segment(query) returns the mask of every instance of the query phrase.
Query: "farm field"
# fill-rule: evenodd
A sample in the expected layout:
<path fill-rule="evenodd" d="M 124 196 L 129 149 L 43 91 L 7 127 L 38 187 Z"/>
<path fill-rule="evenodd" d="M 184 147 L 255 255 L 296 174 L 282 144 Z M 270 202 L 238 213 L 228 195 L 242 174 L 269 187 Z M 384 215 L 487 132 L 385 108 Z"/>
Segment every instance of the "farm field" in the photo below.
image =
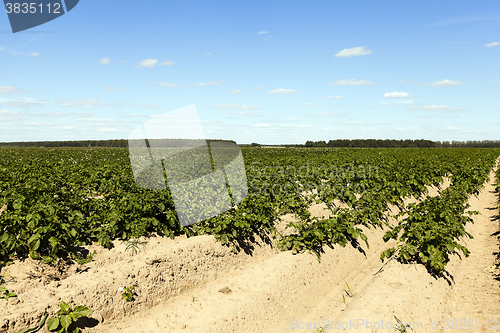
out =
<path fill-rule="evenodd" d="M 394 315 L 406 322 L 421 322 L 416 331 L 448 331 L 466 323 L 470 331 L 487 331 L 499 323 L 498 303 L 500 299 L 496 260 L 498 253 L 498 149 L 242 149 L 249 194 L 242 203 L 215 217 L 188 227 L 180 227 L 169 190 L 146 190 L 135 186 L 127 149 L 117 148 L 88 149 L 78 148 L 14 148 L 0 150 L 0 274 L 6 274 L 2 286 L 17 296 L 0 300 L 0 329 L 10 333 L 36 326 L 46 312 L 53 317 L 62 299 L 72 307 L 83 305 L 89 308 L 88 316 L 79 322 L 84 332 L 151 332 L 155 331 L 232 332 L 286 332 L 322 326 L 325 331 L 335 331 L 335 324 L 356 321 L 356 331 L 381 332 L 395 330 L 375 326 L 375 322 L 396 324 Z M 131 301 L 125 300 L 119 288 L 134 286 Z M 438 323 L 438 330 L 429 328 L 429 321 Z"/>

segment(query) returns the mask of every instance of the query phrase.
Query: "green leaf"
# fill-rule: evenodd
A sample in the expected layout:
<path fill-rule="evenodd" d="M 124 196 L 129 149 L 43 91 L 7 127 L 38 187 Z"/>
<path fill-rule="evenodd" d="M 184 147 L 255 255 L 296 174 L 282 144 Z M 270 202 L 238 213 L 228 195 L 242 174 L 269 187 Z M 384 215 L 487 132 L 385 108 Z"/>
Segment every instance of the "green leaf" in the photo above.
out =
<path fill-rule="evenodd" d="M 66 329 L 72 324 L 74 320 L 71 316 L 67 315 L 63 315 L 61 316 L 60 317 L 60 322 L 62 327 Z"/>
<path fill-rule="evenodd" d="M 59 319 L 57 318 L 50 318 L 47 322 L 47 328 L 49 331 L 53 331 L 57 329 L 59 325 Z"/>
<path fill-rule="evenodd" d="M 84 317 L 88 315 L 89 311 L 89 309 L 87 307 L 83 306 L 76 306 L 73 312 L 73 313 L 75 316 L 76 317 Z"/>
<path fill-rule="evenodd" d="M 68 312 L 70 310 L 70 306 L 66 303 L 63 301 L 61 301 L 60 306 L 61 310 L 64 312 Z"/>

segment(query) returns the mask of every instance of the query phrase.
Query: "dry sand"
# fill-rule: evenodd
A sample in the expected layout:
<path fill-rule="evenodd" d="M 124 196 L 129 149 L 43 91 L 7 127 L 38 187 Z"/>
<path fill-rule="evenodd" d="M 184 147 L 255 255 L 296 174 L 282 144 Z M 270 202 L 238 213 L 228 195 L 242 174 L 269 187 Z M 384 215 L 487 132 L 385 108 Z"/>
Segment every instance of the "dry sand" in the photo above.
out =
<path fill-rule="evenodd" d="M 451 280 L 432 278 L 422 265 L 402 265 L 393 260 L 383 265 L 379 258 L 381 252 L 395 244 L 391 241 L 385 244 L 382 239 L 384 230 L 366 230 L 370 246 L 365 255 L 349 246 L 325 250 L 320 264 L 315 255 L 307 253 L 293 255 L 289 252 L 278 253 L 268 245 L 257 243 L 251 254 L 237 253 L 219 244 L 212 236 L 165 238 L 155 237 L 147 239 L 148 243 L 136 256 L 126 251 L 123 244 L 117 241 L 111 251 L 93 245 L 90 250 L 98 250 L 93 262 L 83 266 L 61 264 L 55 268 L 28 259 L 6 267 L 1 271 L 16 278 L 4 286 L 17 293 L 19 297 L 0 301 L 0 332 L 13 332 L 36 325 L 45 312 L 53 316 L 61 299 L 72 305 L 85 305 L 91 309 L 82 332 L 267 332 L 316 331 L 312 326 L 323 326 L 325 332 L 345 331 L 354 332 L 394 332 L 394 315 L 406 322 L 415 323 L 415 332 L 458 331 L 462 319 L 468 319 L 469 332 L 491 331 L 496 320 L 500 320 L 498 271 L 495 260 L 499 250 L 498 241 L 497 197 L 494 192 L 494 172 L 478 197 L 472 196 L 469 201 L 471 209 L 481 212 L 467 229 L 475 238 L 466 242 L 472 256 L 461 259 L 455 255 L 446 268 Z M 118 288 L 135 285 L 136 296 L 132 302 L 125 302 Z M 310 209 L 315 216 L 325 215 L 321 205 L 315 205 Z M 344 300 L 346 281 L 356 296 Z M 431 189 L 430 195 L 437 195 L 436 189 Z M 438 326 L 429 327 L 429 321 Z M 287 222 L 294 218 L 286 215 Z M 45 327 L 39 332 L 47 332 Z"/>

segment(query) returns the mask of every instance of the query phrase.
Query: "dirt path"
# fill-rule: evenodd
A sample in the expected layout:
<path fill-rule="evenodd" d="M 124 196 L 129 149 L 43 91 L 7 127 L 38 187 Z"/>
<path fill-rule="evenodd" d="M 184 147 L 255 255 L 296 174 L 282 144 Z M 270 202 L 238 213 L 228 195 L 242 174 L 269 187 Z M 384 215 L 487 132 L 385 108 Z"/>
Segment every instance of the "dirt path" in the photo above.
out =
<path fill-rule="evenodd" d="M 467 229 L 475 238 L 466 242 L 471 255 L 461 261 L 458 256 L 454 256 L 446 268 L 450 275 L 451 285 L 443 279 L 437 280 L 431 277 L 422 265 L 402 265 L 392 261 L 379 273 L 374 275 L 374 270 L 367 276 L 360 273 L 354 276 L 354 281 L 365 281 L 369 279 L 368 283 L 359 283 L 359 287 L 355 289 L 358 293 L 340 313 L 336 305 L 339 293 L 335 290 L 325 295 L 325 302 L 321 303 L 306 316 L 301 318 L 301 323 L 317 322 L 323 326 L 329 325 L 330 331 L 341 330 L 363 332 L 384 332 L 393 331 L 396 324 L 395 316 L 409 324 L 418 332 L 449 332 L 467 328 L 469 332 L 491 331 L 500 328 L 500 304 L 499 281 L 495 280 L 494 271 L 495 256 L 499 250 L 497 235 L 499 228 L 498 221 L 494 216 L 498 214 L 497 205 L 497 197 L 494 192 L 495 174 L 491 172 L 490 179 L 477 197 L 473 196 L 469 199 L 470 210 L 477 210 L 481 214 L 474 216 L 474 225 L 468 225 Z"/>

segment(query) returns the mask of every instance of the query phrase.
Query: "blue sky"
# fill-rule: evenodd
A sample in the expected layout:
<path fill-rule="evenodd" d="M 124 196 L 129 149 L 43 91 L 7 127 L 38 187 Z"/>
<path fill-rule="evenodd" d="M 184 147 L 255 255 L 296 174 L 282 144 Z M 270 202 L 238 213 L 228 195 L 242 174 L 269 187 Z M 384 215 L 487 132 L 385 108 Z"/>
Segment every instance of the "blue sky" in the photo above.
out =
<path fill-rule="evenodd" d="M 6 12 L 0 15 L 0 142 L 54 140 L 114 139 L 127 138 L 135 127 L 159 115 L 190 105 L 195 104 L 206 138 L 229 139 L 242 143 L 258 142 L 266 144 L 303 143 L 307 140 L 360 139 L 500 140 L 500 2 L 496 1 L 238 1 L 154 1 L 82 0 L 73 10 L 57 19 L 26 31 L 12 34 Z"/>

